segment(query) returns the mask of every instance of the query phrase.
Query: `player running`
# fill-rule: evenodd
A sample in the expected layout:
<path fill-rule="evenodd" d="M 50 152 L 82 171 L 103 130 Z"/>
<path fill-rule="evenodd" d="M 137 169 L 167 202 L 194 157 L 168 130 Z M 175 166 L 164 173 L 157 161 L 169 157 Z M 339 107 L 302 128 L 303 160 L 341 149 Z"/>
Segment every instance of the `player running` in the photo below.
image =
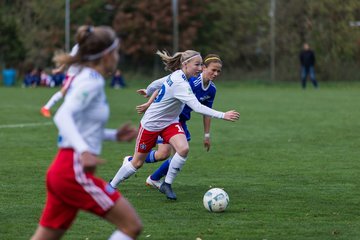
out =
<path fill-rule="evenodd" d="M 222 68 L 222 62 L 219 56 L 215 54 L 209 54 L 204 58 L 203 69 L 202 73 L 197 77 L 192 77 L 189 79 L 189 83 L 196 97 L 200 103 L 208 107 L 212 108 L 212 107 L 216 93 L 216 87 L 213 81 L 220 75 Z M 158 149 L 150 152 L 146 158 L 145 163 L 151 163 L 166 160 L 155 172 L 146 179 L 146 185 L 159 189 L 163 181 L 161 178 L 166 175 L 171 160 L 170 156 L 172 149 L 170 144 L 163 144 L 163 140 L 160 136 L 158 140 Z M 189 142 L 192 139 L 186 123 L 191 117 L 192 109 L 186 105 L 179 117 L 179 120 L 185 132 L 186 137 Z M 210 137 L 210 131 L 211 117 L 203 115 L 204 135 L 204 146 L 207 151 L 209 151 L 211 146 Z M 141 89 L 137 91 L 144 96 L 150 96 L 152 92 L 161 81 L 165 81 L 163 77 L 160 81 L 154 81 L 154 84 L 149 85 L 147 89 Z M 139 114 L 145 112 L 152 102 L 152 98 L 151 97 L 148 102 L 136 107 Z M 123 161 L 132 161 L 132 156 L 127 156 Z"/>
<path fill-rule="evenodd" d="M 63 98 L 64 98 L 71 84 L 71 83 L 75 76 L 79 71 L 79 69 L 77 65 L 71 65 L 67 71 L 64 83 L 62 87 L 59 91 L 52 95 L 52 96 L 44 106 L 40 109 L 40 113 L 45 117 L 50 118 L 51 116 L 51 108 L 59 101 Z M 71 56 L 75 56 L 77 53 L 79 48 L 77 43 L 72 49 L 70 53 Z M 63 72 L 66 66 L 64 64 L 53 71 L 55 72 Z"/>
<path fill-rule="evenodd" d="M 169 70 L 173 72 L 164 82 L 153 104 L 148 108 L 140 122 L 139 133 L 137 138 L 133 160 L 122 165 L 114 177 L 110 182 L 110 185 L 115 188 L 120 183 L 135 173 L 143 164 L 148 154 L 155 145 L 158 135 L 162 137 L 165 144 L 170 144 L 176 150 L 169 167 L 164 183 L 160 186 L 160 191 L 166 194 L 167 198 L 172 200 L 176 200 L 176 195 L 173 191 L 171 185 L 179 172 L 185 163 L 189 151 L 189 147 L 184 130 L 179 121 L 179 116 L 182 111 L 185 104 L 195 111 L 201 114 L 230 121 L 235 121 L 239 119 L 240 114 L 233 110 L 224 113 L 212 109 L 201 104 L 196 97 L 189 84 L 188 79 L 199 75 L 202 70 L 202 58 L 199 52 L 188 50 L 184 52 L 179 52 L 171 56 L 166 52 L 162 52 L 158 51 L 157 53 L 162 59 L 165 65 L 165 70 Z"/>
<path fill-rule="evenodd" d="M 58 144 L 59 148 L 58 154 L 48 169 L 46 178 L 47 196 L 46 202 L 39 225 L 31 239 L 35 240 L 52 239 L 60 239 L 71 225 L 75 219 L 79 210 L 90 212 L 108 221 L 117 227 L 109 239 L 114 240 L 136 239 L 142 230 L 141 221 L 133 207 L 119 192 L 102 179 L 95 175 L 97 165 L 105 162 L 98 157 L 101 153 L 104 127 L 109 117 L 110 112 L 105 92 L 105 75 L 115 70 L 119 58 L 118 51 L 119 41 L 114 31 L 109 27 L 99 27 L 83 26 L 78 29 L 76 37 L 79 45 L 79 51 L 74 57 L 63 53 L 54 60 L 62 64 L 71 65 L 76 63 L 81 66 L 80 71 L 74 78 L 71 88 L 66 97 L 64 102 L 55 115 L 54 121 L 59 130 Z M 128 128 L 123 131 L 123 140 L 132 140 L 136 135 L 136 128 Z"/>

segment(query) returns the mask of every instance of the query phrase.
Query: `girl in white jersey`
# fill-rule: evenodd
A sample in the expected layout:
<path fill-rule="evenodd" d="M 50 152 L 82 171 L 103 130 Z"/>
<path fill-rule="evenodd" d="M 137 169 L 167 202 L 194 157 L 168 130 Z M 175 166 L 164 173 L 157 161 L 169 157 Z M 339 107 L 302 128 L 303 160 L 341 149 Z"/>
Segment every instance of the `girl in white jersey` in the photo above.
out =
<path fill-rule="evenodd" d="M 202 74 L 197 77 L 189 79 L 189 83 L 198 100 L 203 104 L 209 107 L 212 107 L 216 92 L 216 88 L 214 82 L 220 75 L 222 68 L 222 62 L 219 55 L 213 54 L 208 54 L 204 59 Z M 172 150 L 171 145 L 162 143 L 162 139 L 161 138 L 157 140 L 158 146 L 157 150 L 152 150 L 146 158 L 145 162 L 150 163 L 166 160 L 155 172 L 146 179 L 146 185 L 159 189 L 163 181 L 162 177 L 166 175 L 171 158 L 169 158 Z M 161 87 L 159 81 L 155 80 L 145 89 L 139 89 L 138 93 L 147 97 L 151 96 L 148 102 L 145 103 L 136 107 L 139 114 L 143 114 L 153 101 L 155 97 L 153 96 L 158 93 L 154 90 Z M 188 141 L 190 142 L 191 136 L 187 126 L 187 121 L 189 121 L 191 117 L 191 110 L 189 107 L 185 106 L 179 118 L 179 120 L 185 132 Z M 209 151 L 211 146 L 210 137 L 210 133 L 211 117 L 203 115 L 204 137 L 203 142 L 206 150 Z M 132 161 L 132 156 L 127 156 L 123 161 Z"/>
<path fill-rule="evenodd" d="M 188 78 L 198 75 L 202 69 L 202 59 L 200 53 L 192 50 L 188 50 L 184 52 L 179 52 L 171 56 L 167 53 L 158 51 L 157 53 L 162 59 L 165 65 L 165 69 L 173 72 L 166 80 L 163 84 L 156 98 L 147 110 L 142 118 L 136 143 L 135 150 L 132 161 L 123 164 L 110 183 L 115 188 L 120 183 L 135 173 L 137 169 L 143 165 L 147 155 L 156 144 L 157 137 L 161 135 L 165 144 L 170 143 L 176 152 L 173 157 L 167 174 L 164 183 L 160 186 L 160 191 L 166 194 L 167 198 L 172 200 L 176 200 L 176 196 L 172 189 L 171 185 L 178 173 L 181 169 L 186 161 L 189 149 L 189 145 L 179 121 L 179 116 L 185 104 L 195 111 L 204 115 L 231 121 L 235 121 L 239 119 L 240 114 L 233 110 L 224 113 L 214 110 L 203 105 L 198 101 L 191 88 L 188 82 Z"/>
<path fill-rule="evenodd" d="M 73 79 L 78 71 L 78 69 L 76 65 L 72 66 L 70 66 L 66 73 L 65 81 L 62 88 L 52 96 L 44 106 L 40 109 L 40 113 L 45 117 L 50 118 L 51 116 L 51 111 L 50 111 L 53 106 L 65 96 L 70 86 Z M 78 44 L 75 44 L 70 53 L 71 56 L 75 56 L 77 54 L 78 50 Z M 63 64 L 58 68 L 53 71 L 54 72 L 61 72 L 65 70 L 66 65 Z"/>
<path fill-rule="evenodd" d="M 47 201 L 38 227 L 31 240 L 60 239 L 71 225 L 79 210 L 88 211 L 105 219 L 116 226 L 117 230 L 110 236 L 109 240 L 125 240 L 136 239 L 143 226 L 132 205 L 105 181 L 95 176 L 95 168 L 104 161 L 98 157 L 100 155 L 104 136 L 104 127 L 109 116 L 109 107 L 107 102 L 104 88 L 105 84 L 104 75 L 114 71 L 118 60 L 118 48 L 119 42 L 114 31 L 109 27 L 96 27 L 84 26 L 79 28 L 76 37 L 79 47 L 78 53 L 74 56 L 63 54 L 55 57 L 55 61 L 61 64 L 72 65 L 76 63 L 79 67 L 79 72 L 75 77 L 62 105 L 57 112 L 54 118 L 55 123 L 59 130 L 58 146 L 59 150 L 57 155 L 47 172 L 46 184 L 47 188 Z M 123 140 L 128 140 L 136 136 L 131 129 L 124 129 Z"/>

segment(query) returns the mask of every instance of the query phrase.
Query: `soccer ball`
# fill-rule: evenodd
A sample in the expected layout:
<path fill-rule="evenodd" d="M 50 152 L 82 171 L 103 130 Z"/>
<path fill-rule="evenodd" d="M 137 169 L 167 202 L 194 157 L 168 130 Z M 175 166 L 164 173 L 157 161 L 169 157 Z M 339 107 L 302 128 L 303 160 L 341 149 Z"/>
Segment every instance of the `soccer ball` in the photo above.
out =
<path fill-rule="evenodd" d="M 203 198 L 203 202 L 204 206 L 208 211 L 213 212 L 223 212 L 227 208 L 229 201 L 229 197 L 227 193 L 222 189 L 218 188 L 212 188 L 206 192 Z"/>

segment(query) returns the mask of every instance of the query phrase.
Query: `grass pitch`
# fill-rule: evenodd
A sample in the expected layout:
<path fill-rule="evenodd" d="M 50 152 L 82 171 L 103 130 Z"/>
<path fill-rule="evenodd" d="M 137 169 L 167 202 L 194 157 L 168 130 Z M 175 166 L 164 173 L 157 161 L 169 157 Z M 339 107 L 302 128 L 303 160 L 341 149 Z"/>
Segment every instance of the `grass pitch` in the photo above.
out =
<path fill-rule="evenodd" d="M 188 161 L 172 187 L 178 196 L 177 202 L 170 202 L 159 192 L 145 187 L 145 179 L 159 164 L 147 164 L 119 187 L 122 194 L 130 200 L 143 220 L 144 230 L 140 239 L 257 239 L 360 239 L 360 193 L 359 188 L 360 150 L 360 84 L 330 85 L 323 84 L 319 90 L 312 89 L 302 90 L 297 85 L 266 86 L 231 83 L 217 83 L 218 93 L 213 108 L 224 111 L 234 109 L 241 112 L 240 122 L 232 123 L 213 119 L 211 132 L 212 144 L 210 152 L 206 152 L 202 145 L 203 129 L 201 116 L 194 114 L 189 126 L 192 136 Z M 56 90 L 52 89 L 2 88 L 0 90 L 0 239 L 29 239 L 35 229 L 45 201 L 45 172 L 57 151 L 56 144 L 57 130 L 51 121 L 40 116 L 39 109 Z M 135 106 L 145 100 L 135 93 L 136 87 L 120 90 L 106 89 L 112 113 L 108 126 L 115 128 L 126 120 L 138 125 L 140 118 L 135 111 Z M 107 239 L 114 230 L 112 225 L 88 213 L 81 213 L 63 239 Z M 134 143 L 119 143 L 105 142 L 102 156 L 108 163 L 99 167 L 97 175 L 107 180 L 113 176 L 122 162 L 122 157 L 133 153 Z M 230 197 L 230 203 L 226 212 L 218 214 L 207 212 L 202 205 L 203 194 L 211 187 L 223 187 Z"/>

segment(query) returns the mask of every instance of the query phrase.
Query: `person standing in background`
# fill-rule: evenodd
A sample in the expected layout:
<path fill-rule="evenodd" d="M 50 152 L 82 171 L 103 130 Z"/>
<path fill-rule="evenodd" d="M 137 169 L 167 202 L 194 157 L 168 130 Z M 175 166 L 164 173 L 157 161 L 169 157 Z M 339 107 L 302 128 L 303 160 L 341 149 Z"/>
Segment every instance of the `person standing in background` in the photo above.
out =
<path fill-rule="evenodd" d="M 305 89 L 306 87 L 306 83 L 308 75 L 309 76 L 315 88 L 318 88 L 318 84 L 315 77 L 315 70 L 314 68 L 316 60 L 314 51 L 310 49 L 310 47 L 308 43 L 304 43 L 303 45 L 303 49 L 300 53 L 300 57 L 299 55 L 301 66 L 301 80 L 302 88 Z"/>
<path fill-rule="evenodd" d="M 123 88 L 126 87 L 125 81 L 122 73 L 120 69 L 117 69 L 115 73 L 112 78 L 111 84 L 110 86 L 115 89 Z"/>

